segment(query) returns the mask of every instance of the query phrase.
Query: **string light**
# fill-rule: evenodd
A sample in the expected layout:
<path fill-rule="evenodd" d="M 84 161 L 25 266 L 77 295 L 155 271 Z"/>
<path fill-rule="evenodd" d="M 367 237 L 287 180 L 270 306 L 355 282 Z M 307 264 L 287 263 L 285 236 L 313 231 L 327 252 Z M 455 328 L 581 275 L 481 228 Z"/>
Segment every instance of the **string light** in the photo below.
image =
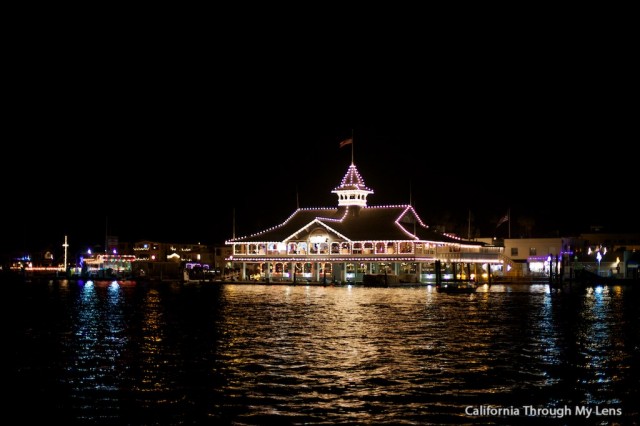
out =
<path fill-rule="evenodd" d="M 235 260 L 246 262 L 297 262 L 301 261 L 324 262 L 399 262 L 403 261 L 418 262 L 431 262 L 438 259 L 471 263 L 488 263 L 501 264 L 502 247 L 496 251 L 487 252 L 484 243 L 467 241 L 456 235 L 433 231 L 425 224 L 411 205 L 404 204 L 373 206 L 366 206 L 366 197 L 374 191 L 366 186 L 363 179 L 355 165 L 351 163 L 339 186 L 331 192 L 338 194 L 338 207 L 298 208 L 282 223 L 249 235 L 227 240 L 225 244 L 234 245 L 233 251 L 236 256 Z M 360 210 L 358 218 L 371 214 L 397 211 L 393 225 L 407 239 L 363 240 L 356 240 L 339 230 L 357 217 L 349 213 L 354 207 Z M 276 238 L 271 238 L 291 224 L 294 220 L 303 225 L 286 236 L 281 234 Z M 347 258 L 341 250 L 345 250 L 351 253 Z M 305 234 L 305 240 L 300 240 L 300 233 Z M 415 228 L 410 230 L 409 223 Z"/>

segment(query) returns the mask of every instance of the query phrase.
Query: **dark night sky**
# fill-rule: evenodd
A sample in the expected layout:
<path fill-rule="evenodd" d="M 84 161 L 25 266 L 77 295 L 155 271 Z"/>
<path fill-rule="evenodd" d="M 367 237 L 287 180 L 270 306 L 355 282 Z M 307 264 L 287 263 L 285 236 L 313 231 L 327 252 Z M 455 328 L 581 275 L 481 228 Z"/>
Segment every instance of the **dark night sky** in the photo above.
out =
<path fill-rule="evenodd" d="M 610 230 L 636 230 L 638 160 L 636 119 L 623 103 L 617 83 L 593 84 L 593 75 L 550 75 L 535 78 L 523 73 L 468 76 L 443 70 L 424 81 L 413 75 L 368 86 L 352 74 L 336 88 L 331 82 L 312 78 L 288 81 L 286 76 L 264 75 L 255 79 L 227 81 L 234 69 L 213 80 L 205 71 L 150 74 L 114 68 L 115 77 L 105 72 L 57 79 L 32 80 L 13 101 L 5 137 L 3 215 L 1 221 L 2 251 L 61 244 L 66 233 L 72 248 L 104 242 L 105 228 L 125 242 L 140 239 L 182 242 L 220 243 L 232 236 L 234 209 L 237 236 L 281 223 L 296 207 L 296 193 L 301 207 L 336 206 L 338 198 L 330 192 L 338 185 L 350 162 L 350 147 L 338 148 L 339 141 L 355 133 L 355 162 L 367 185 L 376 192 L 369 197 L 369 205 L 408 203 L 410 199 L 427 224 L 456 223 L 466 231 L 469 209 L 481 236 L 506 236 L 506 224 L 496 231 L 495 222 L 511 208 L 512 236 L 516 236 L 517 221 L 524 216 L 534 220 L 533 232 L 567 234 L 588 230 L 590 225 L 604 225 Z"/>

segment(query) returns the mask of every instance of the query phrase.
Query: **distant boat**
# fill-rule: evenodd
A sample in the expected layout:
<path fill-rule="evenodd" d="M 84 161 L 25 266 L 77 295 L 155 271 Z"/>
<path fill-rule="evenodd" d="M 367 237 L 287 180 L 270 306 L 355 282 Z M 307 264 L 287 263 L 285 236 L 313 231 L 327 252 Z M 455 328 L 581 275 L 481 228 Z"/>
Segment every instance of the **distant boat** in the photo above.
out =
<path fill-rule="evenodd" d="M 475 293 L 477 288 L 477 284 L 472 281 L 446 281 L 436 285 L 436 291 L 443 293 Z"/>

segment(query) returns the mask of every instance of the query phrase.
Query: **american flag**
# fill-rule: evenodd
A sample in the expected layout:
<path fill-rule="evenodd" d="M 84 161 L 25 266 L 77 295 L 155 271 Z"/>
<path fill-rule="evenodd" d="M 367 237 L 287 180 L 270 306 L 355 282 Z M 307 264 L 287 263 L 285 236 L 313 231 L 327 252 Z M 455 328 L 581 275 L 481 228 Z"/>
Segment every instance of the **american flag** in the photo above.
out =
<path fill-rule="evenodd" d="M 341 148 L 345 146 L 353 143 L 353 139 L 351 137 L 340 142 L 339 147 Z"/>

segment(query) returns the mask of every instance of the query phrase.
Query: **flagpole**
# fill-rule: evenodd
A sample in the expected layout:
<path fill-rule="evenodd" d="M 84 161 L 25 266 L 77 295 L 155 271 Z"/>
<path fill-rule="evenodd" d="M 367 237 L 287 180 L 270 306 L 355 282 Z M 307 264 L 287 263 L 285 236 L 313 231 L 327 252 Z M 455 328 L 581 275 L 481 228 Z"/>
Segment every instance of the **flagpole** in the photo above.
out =
<path fill-rule="evenodd" d="M 351 141 L 352 139 L 351 146 L 351 163 L 353 166 L 354 162 L 354 131 L 352 127 L 352 134 Z"/>

